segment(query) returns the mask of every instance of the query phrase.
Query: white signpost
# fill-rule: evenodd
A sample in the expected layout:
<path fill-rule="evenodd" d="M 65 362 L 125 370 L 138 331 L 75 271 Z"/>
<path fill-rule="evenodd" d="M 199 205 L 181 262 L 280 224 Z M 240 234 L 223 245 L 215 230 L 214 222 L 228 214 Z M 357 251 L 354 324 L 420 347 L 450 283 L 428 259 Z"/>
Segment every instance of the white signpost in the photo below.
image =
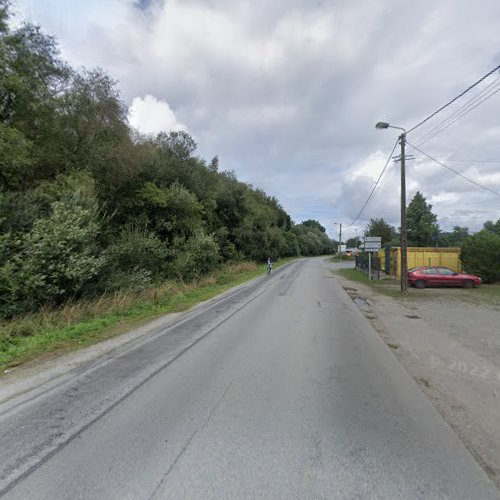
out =
<path fill-rule="evenodd" d="M 365 252 L 368 252 L 369 256 L 369 280 L 373 279 L 372 278 L 371 267 L 371 253 L 377 251 L 381 249 L 381 237 L 365 237 L 363 241 L 363 247 Z"/>
<path fill-rule="evenodd" d="M 381 237 L 365 237 L 363 243 L 364 250 L 368 252 L 377 251 L 381 249 Z"/>

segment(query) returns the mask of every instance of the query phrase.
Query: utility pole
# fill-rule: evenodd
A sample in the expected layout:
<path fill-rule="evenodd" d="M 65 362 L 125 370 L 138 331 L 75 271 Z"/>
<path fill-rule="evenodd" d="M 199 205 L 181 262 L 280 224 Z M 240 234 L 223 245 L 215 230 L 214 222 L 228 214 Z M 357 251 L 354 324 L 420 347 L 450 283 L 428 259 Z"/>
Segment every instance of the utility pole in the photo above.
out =
<path fill-rule="evenodd" d="M 401 155 L 401 229 L 401 293 L 405 294 L 407 291 L 408 278 L 407 273 L 407 231 L 406 208 L 406 191 L 405 168 L 405 154 L 406 132 L 404 132 L 400 135 Z"/>
<path fill-rule="evenodd" d="M 342 252 L 342 238 L 341 240 L 342 232 L 342 223 L 339 223 L 339 260 L 341 260 Z"/>

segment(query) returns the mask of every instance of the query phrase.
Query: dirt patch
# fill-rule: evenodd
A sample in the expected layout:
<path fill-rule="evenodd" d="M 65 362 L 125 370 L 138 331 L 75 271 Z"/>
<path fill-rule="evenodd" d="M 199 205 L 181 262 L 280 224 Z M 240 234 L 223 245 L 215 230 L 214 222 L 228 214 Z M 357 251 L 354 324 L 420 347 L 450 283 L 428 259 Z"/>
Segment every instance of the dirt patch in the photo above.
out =
<path fill-rule="evenodd" d="M 486 296 L 479 290 L 441 289 L 411 290 L 407 297 L 390 297 L 377 292 L 372 288 L 356 281 L 354 289 L 352 281 L 340 276 L 336 277 L 356 304 L 362 304 L 361 310 L 394 354 L 413 377 L 441 414 L 445 418 L 496 485 L 500 486 L 500 297 Z"/>

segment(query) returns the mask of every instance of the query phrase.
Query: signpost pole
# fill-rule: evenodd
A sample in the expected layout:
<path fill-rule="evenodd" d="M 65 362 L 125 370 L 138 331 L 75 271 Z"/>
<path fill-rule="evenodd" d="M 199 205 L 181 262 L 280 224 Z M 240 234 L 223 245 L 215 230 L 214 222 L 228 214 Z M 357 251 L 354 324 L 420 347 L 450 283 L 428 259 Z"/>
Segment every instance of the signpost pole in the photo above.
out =
<path fill-rule="evenodd" d="M 369 257 L 369 267 L 368 272 L 369 280 L 373 279 L 372 278 L 371 265 L 371 253 L 373 252 L 369 251 L 368 253 Z"/>

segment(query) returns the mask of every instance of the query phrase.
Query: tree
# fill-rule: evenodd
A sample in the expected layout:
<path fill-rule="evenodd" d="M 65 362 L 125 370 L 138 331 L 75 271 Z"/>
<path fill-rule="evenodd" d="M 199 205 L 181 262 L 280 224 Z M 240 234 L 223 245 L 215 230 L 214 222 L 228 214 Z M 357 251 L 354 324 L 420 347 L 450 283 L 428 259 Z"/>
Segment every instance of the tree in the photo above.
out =
<path fill-rule="evenodd" d="M 178 160 L 184 161 L 189 159 L 194 151 L 196 150 L 197 145 L 193 138 L 185 131 L 171 131 L 170 133 L 162 132 L 157 135 L 156 140 L 157 145 L 167 154 L 172 156 Z"/>
<path fill-rule="evenodd" d="M 461 259 L 466 271 L 480 276 L 486 282 L 492 283 L 500 279 L 500 235 L 485 229 L 469 237 L 464 242 L 461 251 Z"/>
<path fill-rule="evenodd" d="M 470 236 L 469 231 L 467 227 L 454 226 L 452 232 L 444 232 L 439 234 L 439 238 L 438 243 L 440 247 L 461 247 L 463 242 Z"/>
<path fill-rule="evenodd" d="M 129 130 L 126 121 L 126 108 L 121 101 L 116 86 L 116 82 L 100 69 L 91 69 L 73 75 L 71 87 L 59 100 L 60 111 L 55 126 L 59 133 L 47 138 L 52 145 L 50 149 L 45 147 L 46 157 L 42 160 L 48 164 L 60 155 L 61 168 L 85 168 L 96 172 L 100 172 L 108 167 L 110 156 L 115 157 L 115 149 L 123 143 L 129 136 Z"/>
<path fill-rule="evenodd" d="M 326 232 L 326 230 L 319 222 L 315 220 L 309 219 L 310 220 L 303 221 L 302 224 L 303 225 L 307 227 L 315 228 L 319 230 L 324 233 Z"/>
<path fill-rule="evenodd" d="M 346 242 L 346 247 L 349 248 L 356 248 L 359 246 L 357 237 L 353 237 L 355 238 L 349 238 Z"/>
<path fill-rule="evenodd" d="M 382 247 L 395 239 L 396 235 L 396 231 L 394 227 L 390 225 L 382 218 L 371 218 L 365 230 L 364 235 L 369 237 L 372 236 L 382 237 Z"/>
<path fill-rule="evenodd" d="M 0 315 L 6 316 L 34 309 L 44 304 L 57 304 L 69 298 L 80 294 L 84 285 L 98 275 L 105 262 L 103 257 L 99 256 L 96 240 L 100 227 L 96 207 L 91 200 L 86 200 L 77 193 L 70 198 L 52 203 L 50 217 L 37 219 L 29 233 L 10 242 L 14 249 L 11 256 L 0 268 Z M 8 242 L 5 238 L 1 243 L 5 246 Z"/>
<path fill-rule="evenodd" d="M 436 243 L 436 240 L 439 233 L 439 227 L 437 223 L 437 216 L 432 213 L 432 205 L 428 204 L 424 196 L 418 191 L 410 202 L 407 211 L 407 234 L 409 246 L 415 246 L 420 247 L 431 246 Z"/>
<path fill-rule="evenodd" d="M 498 219 L 495 223 L 491 221 L 486 221 L 483 226 L 485 230 L 495 233 L 499 235 L 500 235 L 500 219 Z"/>

